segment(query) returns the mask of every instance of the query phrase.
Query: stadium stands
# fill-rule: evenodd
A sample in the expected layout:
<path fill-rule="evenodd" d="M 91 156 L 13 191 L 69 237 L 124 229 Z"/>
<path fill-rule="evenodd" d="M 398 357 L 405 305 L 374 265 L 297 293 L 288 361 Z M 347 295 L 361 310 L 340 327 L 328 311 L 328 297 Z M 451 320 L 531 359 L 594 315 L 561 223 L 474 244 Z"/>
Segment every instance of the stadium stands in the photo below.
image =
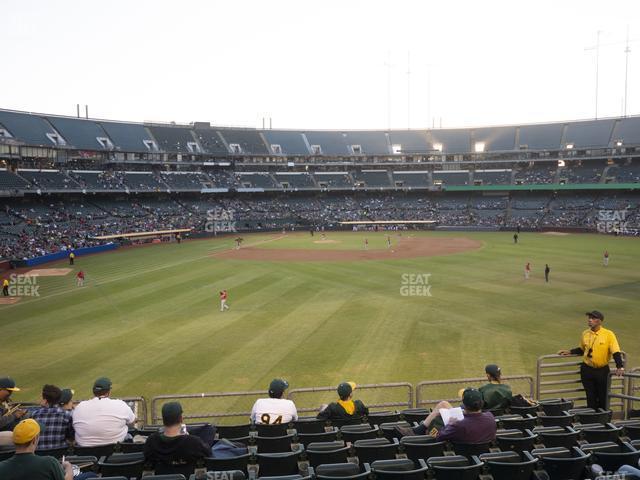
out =
<path fill-rule="evenodd" d="M 516 127 L 495 127 L 493 128 L 482 128 L 474 130 L 473 141 L 474 141 L 474 150 L 477 144 L 482 144 L 482 151 L 512 151 L 517 149 L 515 144 L 516 134 Z"/>
<path fill-rule="evenodd" d="M 99 122 L 112 141 L 117 151 L 130 152 L 152 152 L 157 150 L 157 146 L 154 141 L 142 125 L 130 123 L 106 122 Z"/>
<path fill-rule="evenodd" d="M 389 140 L 394 151 L 397 150 L 397 153 L 405 155 L 409 155 L 428 152 L 433 149 L 427 138 L 427 131 L 422 130 L 422 131 L 415 130 L 407 131 L 394 131 L 389 131 Z"/>
<path fill-rule="evenodd" d="M 254 130 L 228 130 L 219 130 L 220 135 L 224 138 L 232 154 L 265 155 L 272 153 L 269 150 L 258 132 Z"/>
<path fill-rule="evenodd" d="M 318 131 L 305 132 L 305 135 L 314 155 L 326 155 L 347 156 L 351 154 L 351 151 L 344 138 L 343 134 L 338 132 Z M 320 150 L 315 152 L 314 146 L 317 146 Z"/>
<path fill-rule="evenodd" d="M 350 148 L 352 154 L 357 155 L 361 154 L 370 155 L 389 155 L 391 152 L 387 141 L 387 137 L 384 132 L 368 131 L 349 131 L 344 134 L 345 141 Z"/>
<path fill-rule="evenodd" d="M 93 150 L 95 151 L 112 150 L 114 146 L 112 141 L 100 124 L 90 120 L 79 119 L 66 117 L 58 117 L 48 116 L 46 118 L 62 136 L 65 140 L 68 146 L 72 146 L 79 149 Z"/>
<path fill-rule="evenodd" d="M 179 153 L 184 154 L 196 153 L 200 151 L 200 148 L 190 129 L 185 127 L 156 125 L 148 125 L 148 129 L 155 139 L 158 147 L 162 151 Z"/>
<path fill-rule="evenodd" d="M 394 186 L 398 187 L 413 188 L 427 188 L 431 183 L 429 177 L 429 173 L 425 171 L 394 171 L 393 174 Z"/>
<path fill-rule="evenodd" d="M 0 190 L 14 190 L 28 188 L 28 182 L 22 178 L 9 171 L 5 170 L 0 170 Z"/>
<path fill-rule="evenodd" d="M 271 148 L 271 152 L 275 154 L 278 146 L 280 147 L 280 153 L 287 155 L 301 155 L 306 156 L 311 153 L 301 133 L 297 132 L 292 132 L 273 130 L 264 130 L 263 134 L 268 144 Z"/>
<path fill-rule="evenodd" d="M 462 153 L 474 151 L 471 144 L 471 134 L 470 130 L 462 129 L 454 129 L 452 130 L 433 130 L 430 132 L 432 149 L 436 150 L 440 150 L 444 153 Z"/>
<path fill-rule="evenodd" d="M 449 185 L 470 185 L 469 176 L 470 172 L 467 170 L 463 170 L 459 171 L 434 171 L 432 175 L 433 181 L 434 184 Z"/>
<path fill-rule="evenodd" d="M 72 190 L 80 190 L 80 185 L 72 179 L 61 172 L 56 170 L 43 171 L 27 170 L 19 170 L 18 174 L 30 182 L 34 188 L 49 191 Z"/>

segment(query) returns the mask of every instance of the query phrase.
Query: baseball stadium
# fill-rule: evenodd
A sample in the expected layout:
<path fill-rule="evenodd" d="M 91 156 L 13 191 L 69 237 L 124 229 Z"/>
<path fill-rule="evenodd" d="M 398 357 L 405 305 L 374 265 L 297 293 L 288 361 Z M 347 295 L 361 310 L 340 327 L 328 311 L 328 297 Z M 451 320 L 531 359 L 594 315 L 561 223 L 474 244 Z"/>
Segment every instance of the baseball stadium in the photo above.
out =
<path fill-rule="evenodd" d="M 60 447 L 34 451 L 74 465 L 74 478 L 259 479 L 594 479 L 628 466 L 637 468 L 640 457 L 640 184 L 640 116 L 626 115 L 593 119 L 448 128 L 298 129 L 231 127 L 204 121 L 185 123 L 93 118 L 79 108 L 75 116 L 0 108 L 0 246 L 2 367 L 0 373 L 1 419 L 24 410 L 26 418 L 47 403 L 42 385 L 70 390 L 77 409 L 102 387 L 136 414 L 124 440 L 83 444 L 77 438 Z M 467 420 L 467 394 L 488 382 L 509 384 L 515 401 L 486 409 L 497 430 L 490 441 L 440 441 L 438 436 L 404 434 L 402 428 L 420 429 L 426 416 L 462 404 Z M 181 422 L 194 437 L 212 431 L 211 452 L 199 460 L 153 469 L 144 441 L 169 429 L 166 417 L 178 401 Z M 618 342 L 604 361 L 604 402 L 596 403 L 584 379 L 584 366 L 594 367 L 598 341 L 579 343 L 595 321 Z M 252 417 L 252 405 L 272 393 L 275 380 L 285 385 L 279 395 L 296 403 L 296 417 L 270 427 Z M 367 407 L 367 414 L 354 419 L 320 419 L 320 406 L 334 401 L 344 386 Z M 18 418 L 14 419 L 12 444 L 0 444 L 0 461 L 19 457 Z M 226 441 L 238 455 L 216 458 L 216 447 Z"/>

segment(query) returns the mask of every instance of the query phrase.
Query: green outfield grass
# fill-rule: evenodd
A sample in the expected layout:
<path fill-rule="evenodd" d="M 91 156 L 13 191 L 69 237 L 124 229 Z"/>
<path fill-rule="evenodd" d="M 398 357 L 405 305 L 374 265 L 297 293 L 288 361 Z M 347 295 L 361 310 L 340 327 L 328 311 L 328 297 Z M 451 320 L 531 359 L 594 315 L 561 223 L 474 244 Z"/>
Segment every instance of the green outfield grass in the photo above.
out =
<path fill-rule="evenodd" d="M 93 379 L 106 374 L 114 380 L 114 394 L 121 396 L 265 389 L 272 377 L 284 376 L 294 387 L 332 385 L 346 379 L 362 383 L 426 380 L 480 376 L 486 363 L 499 363 L 505 374 L 535 373 L 536 357 L 576 345 L 588 310 L 597 309 L 606 313 L 605 326 L 615 331 L 633 366 L 640 365 L 639 319 L 640 301 L 640 240 L 593 235 L 557 236 L 523 233 L 515 246 L 510 233 L 431 233 L 416 234 L 434 237 L 466 237 L 482 240 L 483 248 L 469 253 L 407 260 L 327 263 L 315 262 L 300 263 L 222 260 L 210 254 L 233 246 L 233 237 L 127 249 L 77 259 L 74 272 L 82 268 L 88 277 L 85 288 L 76 288 L 74 276 L 39 278 L 40 298 L 25 298 L 16 305 L 0 306 L 2 349 L 1 375 L 12 375 L 24 390 L 14 395 L 14 400 L 35 401 L 44 382 L 75 388 L 78 397 L 87 398 Z M 327 238 L 339 243 L 316 244 L 307 231 L 260 244 L 261 248 L 361 249 L 366 236 L 372 249 L 387 247 L 384 233 L 327 233 Z M 403 274 L 430 274 L 431 297 L 399 295 Z M 228 288 L 230 311 L 220 314 L 217 291 Z M 244 235 L 245 246 L 268 240 L 274 235 Z M 527 260 L 532 263 L 532 278 L 525 282 L 522 271 Z M 602 267 L 602 252 L 607 248 L 612 256 L 609 268 Z M 545 285 L 543 272 L 545 262 L 551 265 L 551 282 Z M 65 267 L 64 261 L 50 266 Z"/>

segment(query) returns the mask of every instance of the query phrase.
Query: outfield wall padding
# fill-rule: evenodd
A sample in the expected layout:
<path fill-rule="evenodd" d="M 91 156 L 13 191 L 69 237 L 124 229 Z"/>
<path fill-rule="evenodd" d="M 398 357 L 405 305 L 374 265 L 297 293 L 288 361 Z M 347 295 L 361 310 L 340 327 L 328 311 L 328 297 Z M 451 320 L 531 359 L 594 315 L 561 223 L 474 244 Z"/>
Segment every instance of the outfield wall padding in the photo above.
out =
<path fill-rule="evenodd" d="M 42 256 L 16 262 L 15 263 L 16 267 L 31 267 L 54 261 L 67 259 L 69 255 L 70 251 L 62 251 Z M 90 254 L 103 252 L 118 249 L 119 244 L 111 242 L 109 243 L 92 247 L 85 247 L 72 250 L 77 257 Z"/>

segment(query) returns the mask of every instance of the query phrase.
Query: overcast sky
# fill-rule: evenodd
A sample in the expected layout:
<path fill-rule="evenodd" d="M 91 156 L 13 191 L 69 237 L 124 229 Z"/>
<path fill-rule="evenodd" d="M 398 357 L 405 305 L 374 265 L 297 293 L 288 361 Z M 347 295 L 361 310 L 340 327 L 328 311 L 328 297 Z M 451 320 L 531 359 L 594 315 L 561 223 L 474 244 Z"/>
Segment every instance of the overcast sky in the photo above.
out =
<path fill-rule="evenodd" d="M 88 104 L 91 117 L 135 121 L 209 121 L 213 124 L 261 127 L 263 117 L 273 117 L 273 128 L 326 129 L 419 128 L 436 126 L 450 127 L 567 120 L 595 117 L 596 50 L 584 50 L 595 45 L 598 29 L 601 33 L 598 116 L 618 116 L 623 112 L 626 31 L 629 27 L 630 42 L 627 114 L 640 114 L 640 0 L 401 1 L 324 1 L 110 0 L 0 0 L 0 108 L 75 115 L 76 104 Z M 411 75 L 406 75 L 409 56 Z"/>

